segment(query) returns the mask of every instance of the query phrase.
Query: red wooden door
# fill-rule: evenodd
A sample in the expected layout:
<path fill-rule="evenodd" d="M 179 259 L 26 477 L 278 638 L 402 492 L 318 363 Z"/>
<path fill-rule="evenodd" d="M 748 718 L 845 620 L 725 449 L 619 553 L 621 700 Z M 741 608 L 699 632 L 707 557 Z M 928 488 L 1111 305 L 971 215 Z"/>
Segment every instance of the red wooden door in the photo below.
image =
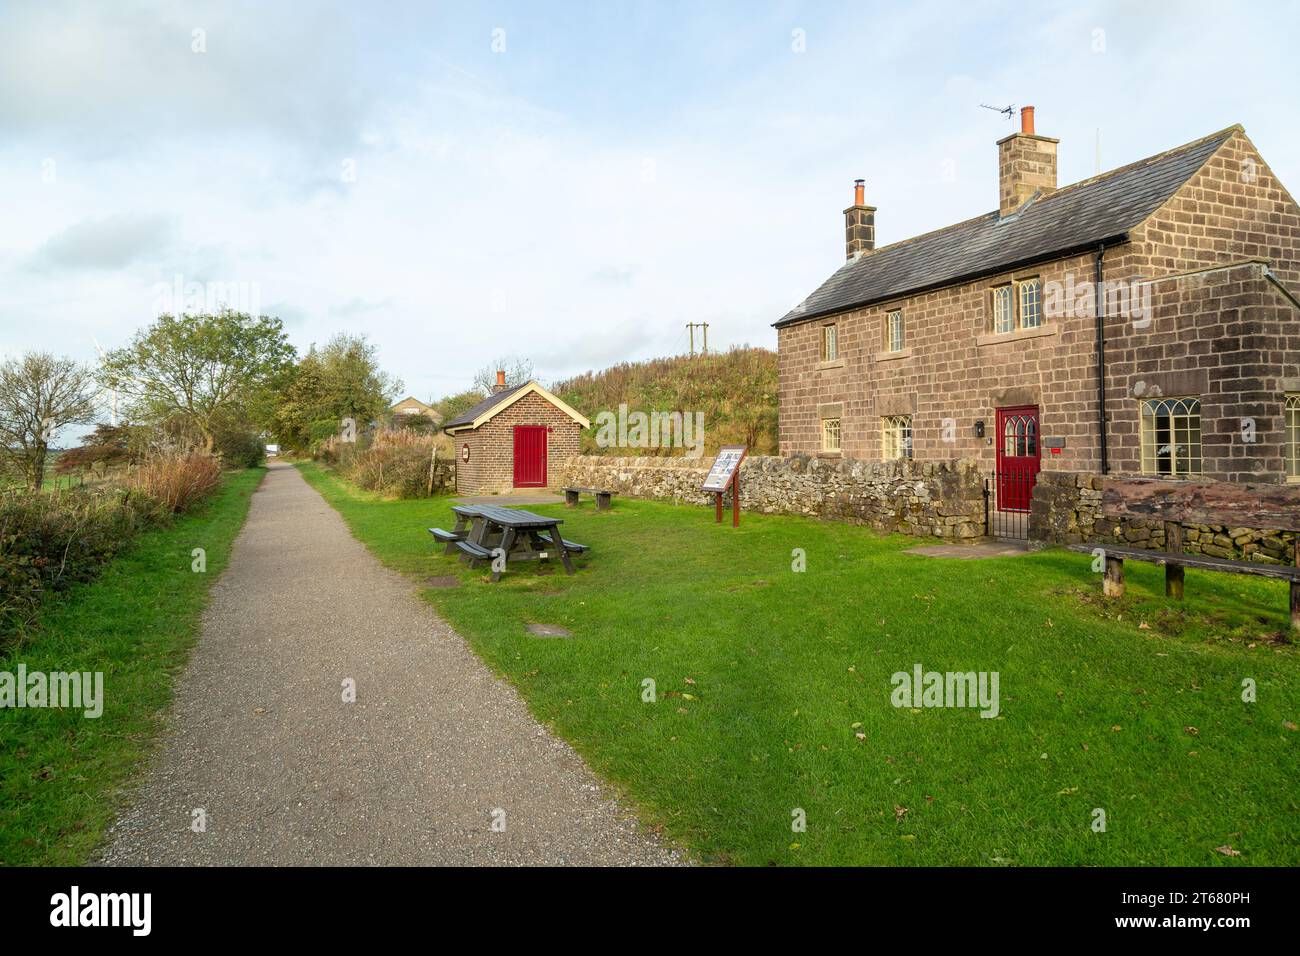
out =
<path fill-rule="evenodd" d="M 546 426 L 519 425 L 514 427 L 514 486 L 523 488 L 534 487 L 547 487 L 547 430 Z"/>
<path fill-rule="evenodd" d="M 996 470 L 997 508 L 1003 511 L 1029 511 L 1032 492 L 1040 466 L 1039 415 L 1037 406 L 1023 406 L 997 409 L 997 457 Z"/>

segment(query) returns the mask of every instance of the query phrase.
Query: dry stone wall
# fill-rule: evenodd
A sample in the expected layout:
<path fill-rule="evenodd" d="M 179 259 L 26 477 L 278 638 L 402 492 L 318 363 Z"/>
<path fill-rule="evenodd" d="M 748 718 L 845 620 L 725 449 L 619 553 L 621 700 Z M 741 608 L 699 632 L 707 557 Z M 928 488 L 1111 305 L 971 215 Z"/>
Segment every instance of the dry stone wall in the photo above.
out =
<path fill-rule="evenodd" d="M 741 511 L 805 515 L 869 525 L 876 530 L 928 537 L 969 540 L 985 534 L 984 480 L 973 461 L 912 462 L 908 461 L 869 462 L 798 455 L 788 458 L 758 455 L 746 458 L 741 469 Z M 568 459 L 561 471 L 564 485 L 605 488 L 621 495 L 711 506 L 714 497 L 699 490 L 712 460 L 707 458 L 578 456 Z"/>
<path fill-rule="evenodd" d="M 1134 520 L 1119 521 L 1101 514 L 1103 477 L 1096 475 L 1059 472 L 1041 472 L 1035 485 L 1030 520 L 1030 538 L 1051 544 L 1112 543 L 1164 551 L 1165 535 L 1162 521 Z M 1184 552 L 1273 564 L 1293 563 L 1296 534 L 1273 530 L 1184 523 Z"/>

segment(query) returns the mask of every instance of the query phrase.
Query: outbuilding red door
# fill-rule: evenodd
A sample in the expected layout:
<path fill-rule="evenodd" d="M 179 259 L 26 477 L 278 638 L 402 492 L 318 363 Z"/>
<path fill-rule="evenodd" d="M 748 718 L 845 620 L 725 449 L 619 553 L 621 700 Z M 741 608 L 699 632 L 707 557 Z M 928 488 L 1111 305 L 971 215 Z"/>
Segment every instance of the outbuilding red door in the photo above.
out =
<path fill-rule="evenodd" d="M 518 425 L 514 427 L 514 486 L 523 488 L 534 487 L 547 487 L 547 430 L 546 426 Z"/>
<path fill-rule="evenodd" d="M 997 408 L 997 439 L 996 485 L 998 509 L 1004 511 L 1029 511 L 1032 492 L 1040 467 L 1039 412 L 1036 406 Z"/>

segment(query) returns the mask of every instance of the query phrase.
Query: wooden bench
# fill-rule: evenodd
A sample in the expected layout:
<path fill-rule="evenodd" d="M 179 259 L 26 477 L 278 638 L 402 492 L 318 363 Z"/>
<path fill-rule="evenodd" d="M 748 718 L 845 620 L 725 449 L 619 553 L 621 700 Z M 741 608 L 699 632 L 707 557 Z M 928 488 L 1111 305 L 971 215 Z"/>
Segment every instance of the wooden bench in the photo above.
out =
<path fill-rule="evenodd" d="M 1165 551 L 1099 543 L 1070 545 L 1072 551 L 1098 554 L 1104 559 L 1103 595 L 1120 598 L 1124 592 L 1123 561 L 1134 560 L 1165 565 L 1165 595 L 1181 601 L 1183 597 L 1186 568 L 1288 580 L 1290 616 L 1293 630 L 1300 630 L 1300 544 L 1294 543 L 1293 566 L 1227 559 L 1206 555 L 1184 553 L 1184 523 L 1292 532 L 1300 542 L 1300 487 L 1283 485 L 1179 481 L 1151 479 L 1107 479 L 1103 488 L 1102 516 L 1116 520 L 1139 519 L 1164 522 Z"/>
<path fill-rule="evenodd" d="M 565 496 L 565 502 L 567 507 L 576 507 L 579 503 L 579 496 L 583 493 L 592 494 L 595 498 L 598 511 L 611 510 L 613 492 L 607 490 L 587 487 L 567 487 L 563 489 Z"/>
<path fill-rule="evenodd" d="M 494 557 L 492 550 L 466 540 L 455 541 L 453 546 L 460 550 L 472 569 L 478 560 L 490 560 Z"/>
<path fill-rule="evenodd" d="M 467 534 L 463 531 L 449 531 L 439 528 L 429 528 L 428 531 L 440 544 L 446 544 L 444 554 L 451 554 L 459 541 L 465 540 Z"/>

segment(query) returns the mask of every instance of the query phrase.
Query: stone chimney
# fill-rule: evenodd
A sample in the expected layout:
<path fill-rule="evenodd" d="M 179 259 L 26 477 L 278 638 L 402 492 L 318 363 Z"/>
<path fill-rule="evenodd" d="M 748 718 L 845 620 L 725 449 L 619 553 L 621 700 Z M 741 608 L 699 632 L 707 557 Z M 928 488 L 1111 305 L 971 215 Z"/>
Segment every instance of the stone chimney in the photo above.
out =
<path fill-rule="evenodd" d="M 506 380 L 506 374 L 504 370 L 496 370 L 496 382 L 493 388 L 493 393 L 499 393 L 507 389 Z"/>
<path fill-rule="evenodd" d="M 1057 188 L 1057 139 L 1036 135 L 1034 129 L 1034 107 L 1026 106 L 1021 109 L 1021 131 L 999 140 L 999 215 L 1006 216 L 1018 211 L 1024 203 L 1038 191 L 1047 196 Z"/>
<path fill-rule="evenodd" d="M 875 249 L 875 226 L 874 215 L 877 207 L 865 205 L 864 198 L 864 180 L 858 178 L 855 182 L 855 196 L 853 205 L 844 210 L 846 239 L 846 259 L 853 259 L 858 253 L 869 253 Z"/>

